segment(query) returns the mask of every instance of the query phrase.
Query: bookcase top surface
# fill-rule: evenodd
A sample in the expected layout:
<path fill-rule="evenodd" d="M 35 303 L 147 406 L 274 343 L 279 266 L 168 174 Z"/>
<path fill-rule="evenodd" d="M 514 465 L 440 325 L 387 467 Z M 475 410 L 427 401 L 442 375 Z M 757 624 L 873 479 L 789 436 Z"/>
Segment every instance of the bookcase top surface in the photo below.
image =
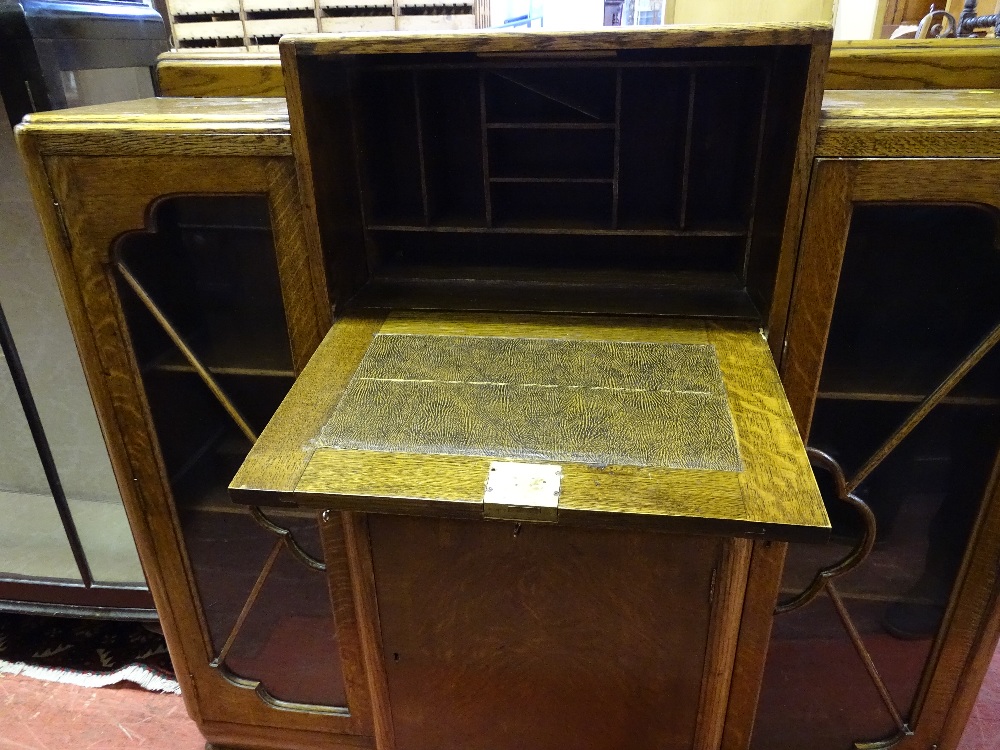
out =
<path fill-rule="evenodd" d="M 498 32 L 492 31 L 395 32 L 390 34 L 329 34 L 287 35 L 281 38 L 281 47 L 295 54 L 306 55 L 411 53 L 420 52 L 474 52 L 478 53 L 611 51 L 628 49 L 731 46 L 736 47 L 817 44 L 829 45 L 832 35 L 832 26 L 816 23 L 777 23 L 735 24 L 713 25 L 673 25 L 651 28 L 634 27 L 580 31 L 547 31 L 540 29 Z"/>
<path fill-rule="evenodd" d="M 996 157 L 1000 154 L 1000 91 L 981 89 L 957 90 L 839 90 L 825 92 L 816 155 L 822 157 L 862 158 L 925 157 Z"/>
<path fill-rule="evenodd" d="M 29 114 L 24 119 L 25 124 L 66 124 L 106 124 L 120 128 L 143 125 L 199 123 L 225 124 L 270 123 L 287 128 L 288 118 L 287 105 L 282 99 L 271 97 L 252 98 L 246 97 L 151 97 L 140 99 L 77 107 Z"/>
<path fill-rule="evenodd" d="M 290 156 L 292 152 L 287 103 L 278 98 L 186 97 L 157 97 L 29 114 L 16 129 L 19 139 L 30 139 L 41 154 L 76 156 L 140 156 L 147 155 L 188 156 Z"/>
<path fill-rule="evenodd" d="M 830 525 L 765 341 L 756 328 L 745 324 L 670 319 L 366 310 L 339 319 L 250 453 L 229 489 L 237 502 L 441 517 L 543 520 L 568 525 L 686 531 L 804 540 L 824 538 Z M 539 518 L 506 513 L 490 493 L 489 482 L 495 470 L 557 475 L 558 503 Z"/>

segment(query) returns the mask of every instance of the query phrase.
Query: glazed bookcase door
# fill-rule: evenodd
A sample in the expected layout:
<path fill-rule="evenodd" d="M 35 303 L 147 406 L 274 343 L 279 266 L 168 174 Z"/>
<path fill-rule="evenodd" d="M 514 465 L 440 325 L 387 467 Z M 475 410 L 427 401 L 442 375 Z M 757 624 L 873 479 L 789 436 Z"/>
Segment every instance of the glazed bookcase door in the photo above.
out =
<path fill-rule="evenodd" d="M 1000 256 L 1000 162 L 968 160 L 817 161 L 801 249 L 783 375 L 835 528 L 831 543 L 822 547 L 791 545 L 775 618 L 753 748 L 953 748 L 957 745 L 997 639 L 997 573 L 1000 560 L 1000 509 L 997 468 L 1000 427 Z"/>
<path fill-rule="evenodd" d="M 129 513 L 147 565 L 177 671 L 193 714 L 212 742 L 240 744 L 249 736 L 267 738 L 277 731 L 306 745 L 330 744 L 329 732 L 361 736 L 352 745 L 371 734 L 367 695 L 361 679 L 354 614 L 339 515 L 233 506 L 225 487 L 330 323 L 321 268 L 304 244 L 292 160 L 245 158 L 108 159 L 101 169 L 74 157 L 53 157 L 47 165 L 68 231 L 72 257 L 56 261 L 64 280 L 73 275 L 88 330 L 77 333 L 95 346 L 88 374 L 110 401 L 103 419 L 121 431 L 117 466 L 130 476 Z M 86 210 L 87 201 L 116 207 L 102 216 Z"/>

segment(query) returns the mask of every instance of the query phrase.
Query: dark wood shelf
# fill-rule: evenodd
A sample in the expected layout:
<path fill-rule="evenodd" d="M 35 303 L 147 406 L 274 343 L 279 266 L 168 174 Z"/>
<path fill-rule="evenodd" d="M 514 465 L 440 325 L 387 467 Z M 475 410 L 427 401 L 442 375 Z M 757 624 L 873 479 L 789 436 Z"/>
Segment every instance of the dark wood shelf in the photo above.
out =
<path fill-rule="evenodd" d="M 505 64 L 473 66 L 466 72 L 454 67 L 389 68 L 367 65 L 360 84 L 365 91 L 351 117 L 365 155 L 362 223 L 371 273 L 380 277 L 382 264 L 481 266 L 484 256 L 514 257 L 514 265 L 525 265 L 527 253 L 538 265 L 558 272 L 603 254 L 614 259 L 609 269 L 635 271 L 634 285 L 658 284 L 649 272 L 681 273 L 689 271 L 744 275 L 747 267 L 762 171 L 760 165 L 769 65 L 750 52 L 726 61 L 691 59 L 666 66 L 611 62 L 601 70 L 553 70 L 548 61 L 508 69 Z M 654 88 L 673 92 L 654 113 L 646 112 L 645 92 Z M 468 235 L 468 249 L 443 237 Z M 539 248 L 513 247 L 532 237 Z M 570 238 L 592 241 L 586 248 L 575 247 Z"/>
<path fill-rule="evenodd" d="M 404 276 L 400 278 L 378 277 L 367 284 L 352 299 L 351 306 L 356 308 L 381 307 L 420 309 L 452 309 L 486 311 L 548 312 L 576 312 L 580 313 L 688 316 L 757 320 L 761 314 L 743 287 L 734 288 L 727 282 L 724 287 L 697 285 L 671 285 L 638 287 L 633 283 L 618 284 L 566 283 L 556 280 L 529 282 L 514 280 L 492 280 L 487 285 L 478 279 L 444 278 L 423 279 Z"/>
<path fill-rule="evenodd" d="M 277 377 L 294 378 L 295 374 L 291 367 L 291 359 L 286 330 L 276 325 L 261 327 L 240 326 L 237 321 L 225 321 L 217 326 L 218 330 L 204 330 L 188 338 L 187 342 L 204 367 L 214 375 L 226 375 L 256 377 Z M 171 345 L 167 349 L 144 365 L 142 371 L 194 373 L 195 369 L 175 346 Z"/>
<path fill-rule="evenodd" d="M 726 229 L 720 228 L 704 229 L 654 228 L 621 228 L 617 229 L 576 226 L 558 227 L 524 224 L 495 226 L 432 225 L 424 226 L 412 224 L 378 224 L 367 226 L 368 231 L 381 232 L 466 233 L 503 234 L 576 235 L 682 237 L 745 237 L 748 232 L 744 229 Z"/>
<path fill-rule="evenodd" d="M 597 288 L 629 290 L 635 287 L 640 278 L 652 289 L 669 290 L 691 290 L 708 288 L 736 292 L 744 290 L 740 280 L 735 274 L 686 272 L 679 273 L 655 271 L 641 272 L 610 269 L 591 270 L 585 269 L 569 269 L 556 273 L 539 273 L 538 269 L 530 266 L 444 266 L 428 264 L 387 265 L 381 267 L 373 283 L 411 280 L 425 282 L 445 281 L 449 282 L 489 280 L 493 282 L 566 287 L 575 285 L 593 288 L 598 277 L 600 282 Z"/>
<path fill-rule="evenodd" d="M 497 129 L 497 130 L 506 129 L 523 130 L 527 129 L 550 130 L 556 129 L 563 130 L 613 130 L 617 127 L 615 123 L 597 122 L 526 122 L 522 123 L 516 122 L 486 122 L 486 128 L 490 130 Z"/>
<path fill-rule="evenodd" d="M 206 369 L 213 375 L 249 377 L 284 378 L 295 378 L 295 372 L 289 369 L 275 369 L 240 365 L 226 366 L 212 366 L 206 365 Z M 195 368 L 178 355 L 175 361 L 166 361 L 162 358 L 144 368 L 144 371 L 187 373 L 195 373 Z M 171 356 L 169 360 L 175 360 Z"/>
<path fill-rule="evenodd" d="M 929 394 L 886 392 L 878 392 L 858 390 L 829 390 L 821 391 L 817 394 L 818 399 L 844 401 L 865 401 L 887 403 L 910 403 L 917 404 L 923 401 Z M 994 397 L 967 395 L 951 395 L 944 398 L 941 403 L 945 405 L 981 407 L 991 407 L 1000 406 L 1000 398 Z"/>
<path fill-rule="evenodd" d="M 545 183 L 560 184 L 614 184 L 615 180 L 611 178 L 577 177 L 543 176 L 532 176 L 528 177 L 510 176 L 489 177 L 490 183 L 501 183 L 516 184 L 520 183 L 529 184 Z"/>
<path fill-rule="evenodd" d="M 697 59 L 669 61 L 661 60 L 649 60 L 635 61 L 601 58 L 590 60 L 577 59 L 571 60 L 549 60 L 525 61 L 506 59 L 502 61 L 488 62 L 481 59 L 471 62 L 429 63 L 421 66 L 421 70 L 431 72 L 462 71 L 476 71 L 485 70 L 492 73 L 495 69 L 594 69 L 606 70 L 610 68 L 623 70 L 636 69 L 673 69 L 690 70 L 732 68 L 751 68 L 767 72 L 771 70 L 766 63 L 749 59 L 739 60 L 721 60 Z M 393 63 L 367 65 L 368 70 L 383 72 L 413 72 L 413 64 Z"/>
<path fill-rule="evenodd" d="M 966 353 L 961 350 L 931 356 L 927 350 L 921 350 L 918 356 L 902 351 L 888 351 L 883 348 L 879 353 L 881 359 L 877 360 L 862 353 L 858 354 L 854 362 L 830 361 L 824 366 L 817 398 L 833 401 L 858 401 L 917 404 L 933 392 Z M 1000 405 L 1000 398 L 987 371 L 974 367 L 941 403 L 957 406 L 992 407 Z"/>
<path fill-rule="evenodd" d="M 189 511 L 232 514 L 248 514 L 248 506 L 231 502 L 228 492 L 228 486 L 250 447 L 224 430 L 217 434 L 212 442 L 201 450 L 177 478 L 172 480 L 175 501 L 179 511 Z M 270 507 L 265 510 L 270 518 L 315 518 L 315 510 L 300 510 L 296 508 L 279 508 Z"/>
<path fill-rule="evenodd" d="M 860 601 L 891 604 L 913 604 L 937 606 L 943 607 L 944 603 L 936 601 L 928 597 L 908 596 L 900 596 L 860 591 L 846 590 L 842 587 L 838 587 L 838 593 L 842 599 L 850 601 Z M 801 593 L 802 589 L 783 588 L 779 592 L 779 602 Z M 825 592 L 819 596 L 826 597 Z"/>

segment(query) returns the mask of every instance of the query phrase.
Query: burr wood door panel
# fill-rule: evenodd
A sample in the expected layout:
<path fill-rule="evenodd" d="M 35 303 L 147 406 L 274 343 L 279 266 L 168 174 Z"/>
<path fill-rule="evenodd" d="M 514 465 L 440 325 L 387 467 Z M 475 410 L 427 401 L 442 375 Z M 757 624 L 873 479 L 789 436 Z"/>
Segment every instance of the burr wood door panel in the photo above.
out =
<path fill-rule="evenodd" d="M 702 746 L 698 721 L 703 679 L 709 681 L 711 598 L 725 539 L 656 533 L 569 529 L 543 524 L 422 519 L 386 515 L 369 517 L 375 585 L 378 597 L 384 660 L 397 750 L 516 750 L 558 750 L 571 747 L 611 750 L 685 749 Z"/>

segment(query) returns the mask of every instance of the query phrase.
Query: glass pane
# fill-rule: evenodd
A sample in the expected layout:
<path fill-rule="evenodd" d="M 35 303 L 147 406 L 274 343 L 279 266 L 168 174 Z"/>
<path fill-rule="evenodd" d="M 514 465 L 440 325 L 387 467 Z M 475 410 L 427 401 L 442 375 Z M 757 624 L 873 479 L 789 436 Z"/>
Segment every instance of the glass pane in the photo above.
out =
<path fill-rule="evenodd" d="M 279 537 L 257 524 L 245 508 L 230 503 L 226 488 L 252 444 L 252 435 L 261 432 L 294 380 L 267 203 L 263 196 L 203 196 L 168 199 L 155 210 L 156 231 L 130 235 L 120 244 L 118 257 L 135 281 L 122 276 L 118 284 L 182 529 L 213 651 L 231 676 L 259 682 L 273 698 L 301 704 L 343 706 L 347 702 L 325 574 L 303 564 L 280 543 L 271 568 L 267 565 Z M 317 520 L 311 513 L 267 511 L 272 521 L 289 529 L 307 554 L 322 561 Z M 186 344 L 197 361 L 208 370 L 223 397 L 215 396 L 171 337 L 158 314 Z M 267 574 L 240 627 L 235 627 L 262 571 Z M 136 282 L 150 301 L 144 302 L 131 284 Z M 235 410 L 245 427 L 232 417 Z"/>
<path fill-rule="evenodd" d="M 36 406 L 93 575 L 97 582 L 144 584 L 144 578 L 98 422 L 47 253 L 45 243 L 11 130 L 0 127 L 0 164 L 10 168 L 0 169 L 0 302 L 7 317 Z M 5 363 L 0 366 L 0 537 L 0 574 L 79 580 L 79 574 Z"/>
<path fill-rule="evenodd" d="M 149 67 L 115 67 L 113 68 L 87 69 L 60 71 L 60 76 L 67 107 L 74 107 L 140 99 L 155 96 Z"/>
<path fill-rule="evenodd" d="M 992 349 L 947 396 L 899 440 L 897 432 L 914 410 L 969 354 L 1000 321 L 1000 253 L 996 249 L 996 214 L 976 206 L 875 205 L 856 207 L 849 237 L 809 445 L 833 457 L 850 482 L 884 443 L 894 447 L 858 485 L 854 494 L 870 508 L 875 528 L 874 546 L 857 567 L 834 581 L 833 588 L 843 603 L 848 623 L 841 622 L 828 591 L 811 603 L 776 617 L 753 747 L 771 750 L 808 746 L 820 750 L 845 750 L 856 743 L 895 736 L 897 725 L 849 638 L 848 627 L 856 630 L 903 722 L 911 715 L 1000 443 L 1000 349 Z M 834 528 L 830 545 L 791 547 L 782 587 L 786 600 L 804 589 L 820 570 L 860 548 L 865 530 L 863 515 L 837 495 L 832 475 L 822 467 L 817 472 Z"/>
<path fill-rule="evenodd" d="M 80 576 L 45 478 L 27 423 L 15 390 L 6 361 L 0 355 L 0 457 L 0 519 L 0 576 L 17 578 L 48 578 L 80 581 Z"/>

